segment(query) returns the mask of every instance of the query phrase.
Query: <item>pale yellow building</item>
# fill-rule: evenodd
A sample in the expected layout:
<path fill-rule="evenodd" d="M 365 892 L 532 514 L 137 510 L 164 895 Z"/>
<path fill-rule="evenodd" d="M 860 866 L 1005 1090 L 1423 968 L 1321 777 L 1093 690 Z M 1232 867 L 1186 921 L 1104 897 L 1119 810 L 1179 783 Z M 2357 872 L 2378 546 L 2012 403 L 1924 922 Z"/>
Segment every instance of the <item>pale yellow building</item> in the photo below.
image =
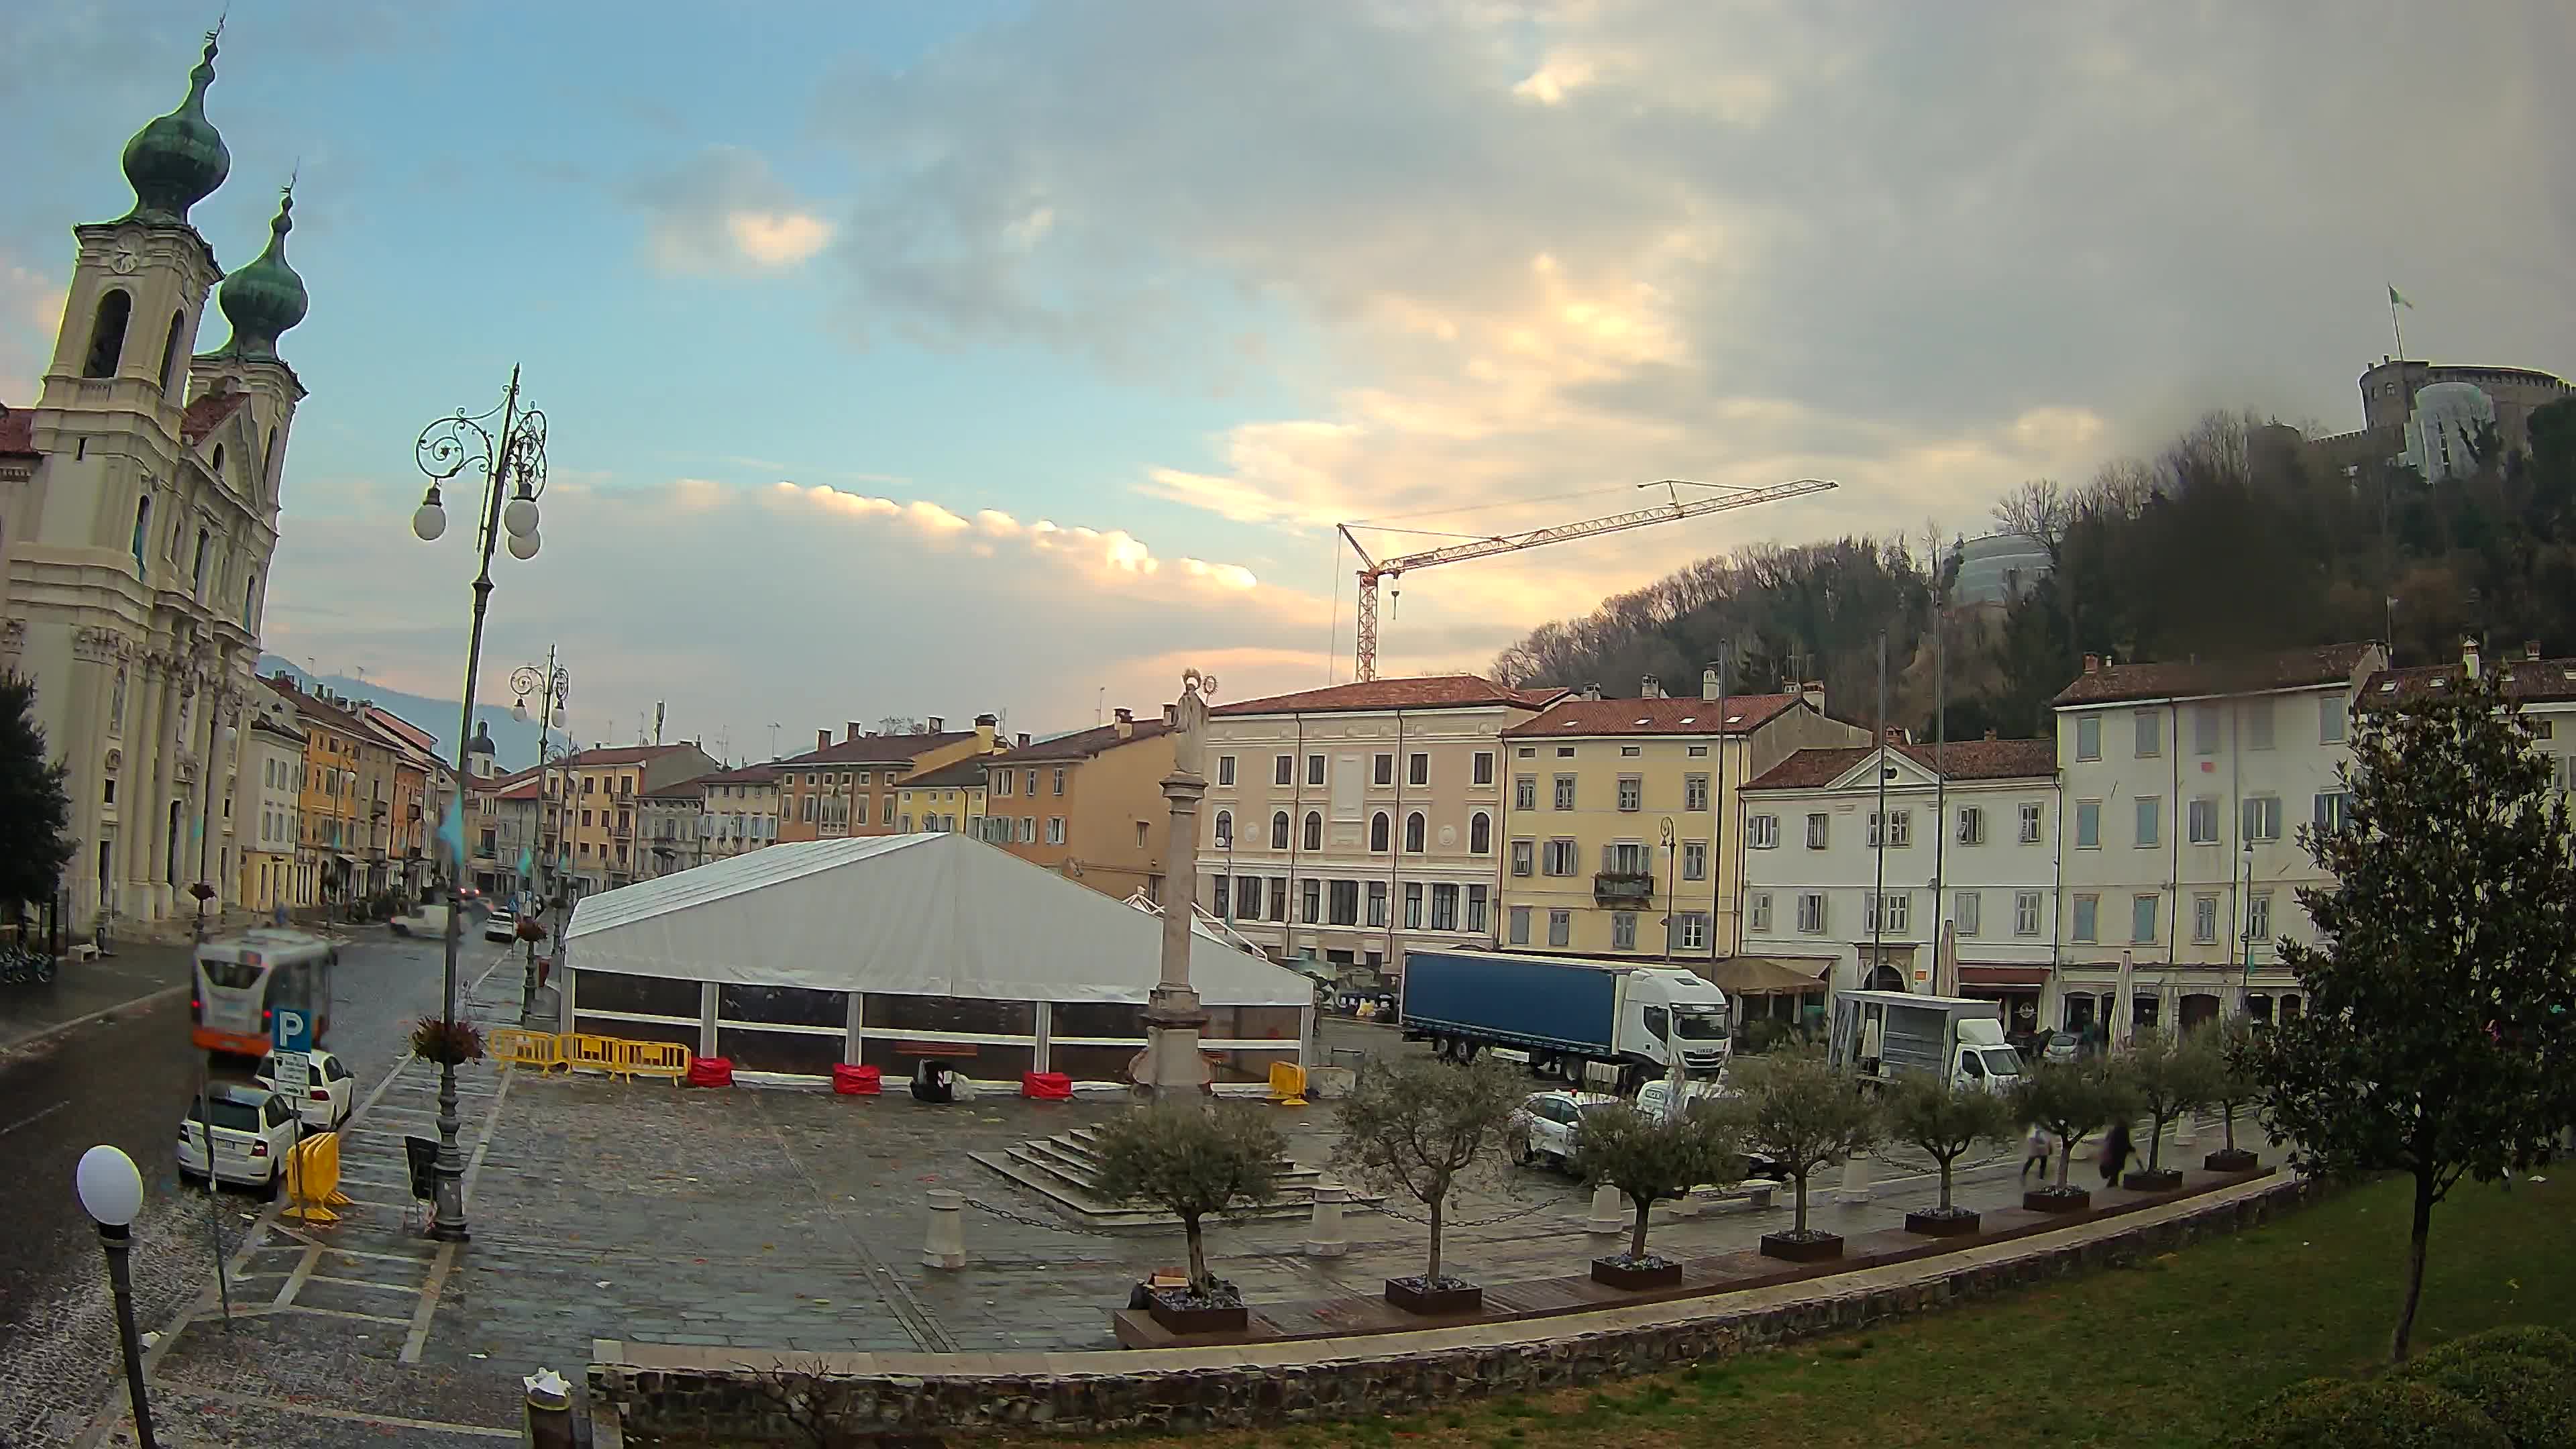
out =
<path fill-rule="evenodd" d="M 638 796 L 719 769 L 719 763 L 694 744 L 589 748 L 553 765 L 546 771 L 548 792 L 562 791 L 563 845 L 569 846 L 575 896 L 631 884 L 642 877 L 637 826 Z"/>
<path fill-rule="evenodd" d="M 1743 784 L 1800 748 L 1866 744 L 1868 730 L 1829 718 L 1822 711 L 1822 691 L 1719 697 L 1713 671 L 1697 697 L 1666 697 L 1650 678 L 1647 698 L 1568 698 L 1501 731 L 1508 787 L 1501 798 L 1504 865 L 1500 943 L 1504 948 L 1603 957 L 1638 955 L 1710 960 L 1737 952 L 1742 844 L 1734 795 Z"/>

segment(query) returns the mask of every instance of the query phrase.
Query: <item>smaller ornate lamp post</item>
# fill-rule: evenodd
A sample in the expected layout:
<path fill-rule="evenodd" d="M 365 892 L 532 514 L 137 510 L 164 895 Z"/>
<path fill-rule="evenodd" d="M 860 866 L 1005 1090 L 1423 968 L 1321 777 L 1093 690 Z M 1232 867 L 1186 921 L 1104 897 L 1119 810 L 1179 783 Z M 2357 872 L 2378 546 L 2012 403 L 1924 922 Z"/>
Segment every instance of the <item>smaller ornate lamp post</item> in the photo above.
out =
<path fill-rule="evenodd" d="M 130 1225 L 140 1213 L 144 1188 L 137 1166 L 122 1150 L 108 1144 L 91 1147 L 76 1164 L 75 1189 L 83 1207 L 97 1225 L 105 1253 L 138 1445 L 143 1449 L 155 1449 L 129 1277 Z"/>

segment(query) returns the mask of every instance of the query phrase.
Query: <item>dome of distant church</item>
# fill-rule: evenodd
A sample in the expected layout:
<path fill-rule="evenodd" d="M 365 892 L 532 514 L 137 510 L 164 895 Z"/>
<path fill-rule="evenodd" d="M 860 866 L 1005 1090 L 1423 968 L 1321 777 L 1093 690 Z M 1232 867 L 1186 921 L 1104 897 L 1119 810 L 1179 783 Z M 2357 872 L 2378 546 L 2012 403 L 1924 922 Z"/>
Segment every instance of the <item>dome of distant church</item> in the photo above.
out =
<path fill-rule="evenodd" d="M 215 40 L 209 36 L 200 63 L 191 71 L 191 87 L 177 109 L 150 122 L 129 141 L 122 154 L 122 168 L 137 198 L 128 219 L 167 225 L 186 225 L 189 208 L 216 190 L 229 174 L 230 153 L 205 112 L 205 93 L 214 77 Z"/>

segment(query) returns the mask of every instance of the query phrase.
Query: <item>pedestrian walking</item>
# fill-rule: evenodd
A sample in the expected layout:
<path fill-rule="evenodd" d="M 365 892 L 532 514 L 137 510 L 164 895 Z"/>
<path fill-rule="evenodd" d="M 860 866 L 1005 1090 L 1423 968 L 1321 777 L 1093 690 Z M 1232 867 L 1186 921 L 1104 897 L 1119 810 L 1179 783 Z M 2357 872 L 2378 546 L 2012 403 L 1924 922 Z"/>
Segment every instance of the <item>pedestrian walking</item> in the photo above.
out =
<path fill-rule="evenodd" d="M 2106 1186 L 2116 1183 L 2128 1160 L 2135 1154 L 2129 1123 L 2122 1121 L 2113 1124 L 2107 1135 L 2101 1159 L 2102 1178 Z"/>
<path fill-rule="evenodd" d="M 2030 1129 L 2026 1142 L 2026 1156 L 2021 1171 L 2021 1177 L 2026 1182 L 2034 1166 L 2039 1169 L 2043 1183 L 2047 1181 L 2049 1163 L 2054 1154 L 2056 1146 L 2054 1137 L 2042 1127 L 2034 1124 Z"/>

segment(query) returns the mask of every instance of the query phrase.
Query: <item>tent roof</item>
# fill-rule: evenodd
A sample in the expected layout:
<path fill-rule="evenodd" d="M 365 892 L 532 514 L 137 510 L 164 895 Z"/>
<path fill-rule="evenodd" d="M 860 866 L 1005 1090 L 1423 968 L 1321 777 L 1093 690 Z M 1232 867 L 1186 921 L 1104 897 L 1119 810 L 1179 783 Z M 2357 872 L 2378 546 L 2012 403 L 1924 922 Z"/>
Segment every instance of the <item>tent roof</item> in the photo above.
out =
<path fill-rule="evenodd" d="M 988 999 L 1143 1003 L 1159 974 L 1161 919 L 960 833 L 939 832 L 781 844 L 580 900 L 565 934 L 567 964 L 573 969 L 760 985 Z M 1208 1005 L 1308 1005 L 1313 985 L 1303 974 L 1234 948 L 1194 921 L 1191 982 Z"/>

